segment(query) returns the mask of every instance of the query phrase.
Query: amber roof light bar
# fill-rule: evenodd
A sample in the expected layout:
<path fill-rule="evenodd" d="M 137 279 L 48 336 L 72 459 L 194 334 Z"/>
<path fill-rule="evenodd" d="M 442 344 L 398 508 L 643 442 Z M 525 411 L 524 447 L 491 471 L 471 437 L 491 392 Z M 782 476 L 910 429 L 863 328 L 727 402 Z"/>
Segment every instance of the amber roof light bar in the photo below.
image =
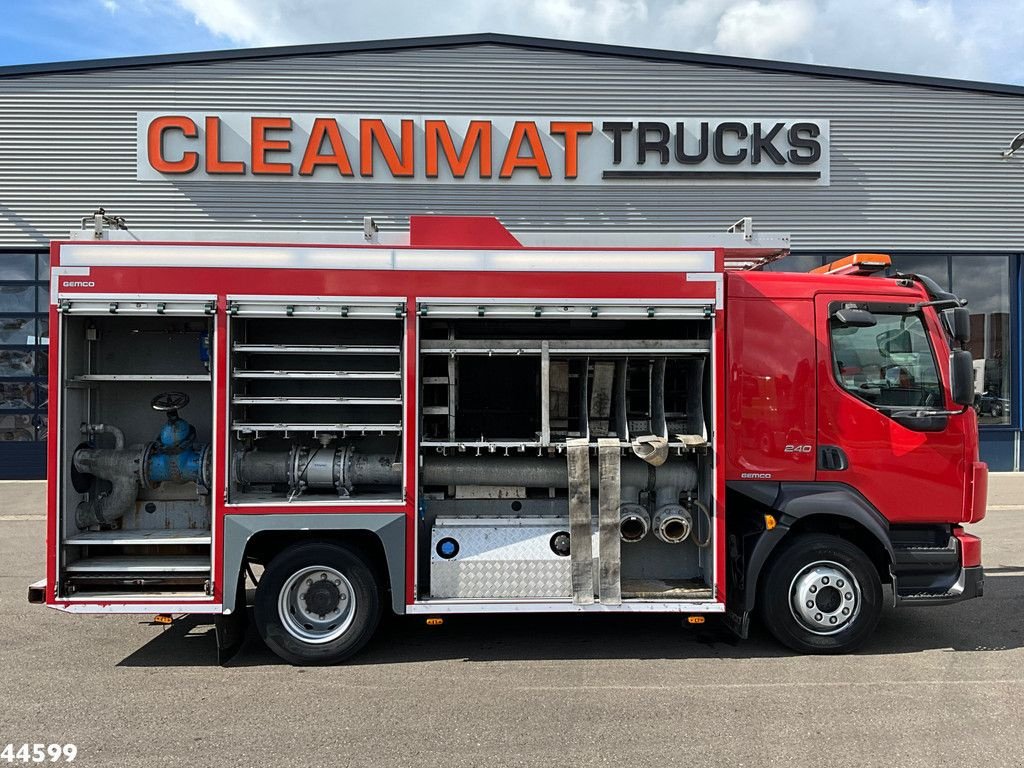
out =
<path fill-rule="evenodd" d="M 809 271 L 814 274 L 843 275 L 869 275 L 891 267 L 891 258 L 889 254 L 873 253 L 856 253 L 811 270 Z"/>

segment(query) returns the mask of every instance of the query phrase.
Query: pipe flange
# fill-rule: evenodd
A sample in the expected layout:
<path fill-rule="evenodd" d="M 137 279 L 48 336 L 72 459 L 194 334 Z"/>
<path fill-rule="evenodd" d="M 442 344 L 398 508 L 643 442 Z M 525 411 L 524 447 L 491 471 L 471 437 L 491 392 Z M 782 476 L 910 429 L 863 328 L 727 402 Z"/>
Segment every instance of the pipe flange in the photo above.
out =
<path fill-rule="evenodd" d="M 352 464 L 355 454 L 355 450 L 353 444 L 343 444 L 338 447 L 335 454 L 335 488 L 340 496 L 348 496 L 353 487 L 352 479 Z"/>
<path fill-rule="evenodd" d="M 681 543 L 689 537 L 693 527 L 692 517 L 687 509 L 677 504 L 669 504 L 661 507 L 657 510 L 652 522 L 654 533 L 657 538 L 665 543 L 676 544 Z"/>
<path fill-rule="evenodd" d="M 159 483 L 155 483 L 151 480 L 149 472 L 150 461 L 155 452 L 160 449 L 159 443 L 153 442 L 149 442 L 144 445 L 142 449 L 140 465 L 138 469 L 138 475 L 141 487 L 152 489 L 158 487 Z"/>
<path fill-rule="evenodd" d="M 290 453 L 287 477 L 289 488 L 293 490 L 299 488 L 302 480 L 303 466 L 307 461 L 309 449 L 302 446 L 293 446 Z"/>
<path fill-rule="evenodd" d="M 202 450 L 200 462 L 201 464 L 201 474 L 198 484 L 208 492 L 211 490 L 212 480 L 212 451 L 210 445 L 205 445 Z"/>
<path fill-rule="evenodd" d="M 638 503 L 627 503 L 620 506 L 620 517 L 619 528 L 621 540 L 626 543 L 635 543 L 645 538 L 651 528 L 651 519 L 648 510 Z"/>

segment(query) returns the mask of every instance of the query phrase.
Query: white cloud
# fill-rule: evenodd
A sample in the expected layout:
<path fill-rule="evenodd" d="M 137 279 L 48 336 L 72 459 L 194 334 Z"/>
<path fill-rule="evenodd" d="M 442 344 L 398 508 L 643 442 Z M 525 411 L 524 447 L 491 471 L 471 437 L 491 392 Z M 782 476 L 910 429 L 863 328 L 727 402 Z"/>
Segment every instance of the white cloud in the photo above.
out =
<path fill-rule="evenodd" d="M 206 30 L 236 45 L 255 46 L 484 32 L 494 32 L 684 50 L 933 75 L 1011 81 L 1024 77 L 1024 67 L 1019 60 L 1019 20 L 1024 17 L 1024 0 L 977 0 L 968 4 L 947 0 L 445 0 L 377 0 L 373 3 L 333 2 L 322 0 L 172 0 Z"/>
<path fill-rule="evenodd" d="M 116 13 L 119 9 L 119 4 L 114 0 L 102 0 L 102 5 L 108 12 L 112 13 Z"/>
<path fill-rule="evenodd" d="M 802 50 L 812 41 L 817 13 L 815 4 L 809 0 L 746 0 L 728 6 L 718 19 L 717 30 L 713 45 L 714 50 L 736 55 L 766 58 L 778 55 L 782 51 Z"/>

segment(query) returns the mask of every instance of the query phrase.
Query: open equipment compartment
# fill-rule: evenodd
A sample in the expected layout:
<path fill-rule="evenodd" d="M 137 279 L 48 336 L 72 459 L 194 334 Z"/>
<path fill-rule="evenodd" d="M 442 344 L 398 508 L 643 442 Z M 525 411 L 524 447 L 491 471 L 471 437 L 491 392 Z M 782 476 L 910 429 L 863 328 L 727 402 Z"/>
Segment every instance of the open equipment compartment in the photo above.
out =
<path fill-rule="evenodd" d="M 72 599 L 135 599 L 168 596 L 185 599 L 206 599 L 211 589 L 211 512 L 213 401 L 214 297 L 129 297 L 68 296 L 59 298 L 61 392 L 58 471 L 58 595 Z"/>
<path fill-rule="evenodd" d="M 230 480 L 228 500 L 230 504 L 320 504 L 394 502 L 403 500 L 402 471 L 404 302 L 399 299 L 355 299 L 315 297 L 237 297 L 228 297 L 230 348 Z"/>
<path fill-rule="evenodd" d="M 458 304 L 423 300 L 419 312 L 421 415 L 419 598 L 428 601 L 562 601 L 615 603 L 712 600 L 714 595 L 713 466 L 709 434 L 713 308 L 703 304 L 630 305 Z M 573 519 L 573 502 L 583 483 L 585 510 Z M 594 579 L 580 587 L 571 574 L 580 568 Z M 584 471 L 583 479 L 573 476 L 573 464 Z M 608 532 L 608 516 L 614 515 L 614 531 Z"/>

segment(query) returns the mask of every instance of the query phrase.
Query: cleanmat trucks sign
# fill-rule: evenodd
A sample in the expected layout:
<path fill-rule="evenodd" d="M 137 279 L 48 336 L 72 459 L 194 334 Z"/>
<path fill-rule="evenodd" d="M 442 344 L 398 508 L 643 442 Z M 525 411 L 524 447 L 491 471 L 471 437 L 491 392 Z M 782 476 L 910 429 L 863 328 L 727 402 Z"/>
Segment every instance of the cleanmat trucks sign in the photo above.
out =
<path fill-rule="evenodd" d="M 385 183 L 594 185 L 632 183 L 713 183 L 829 185 L 829 125 L 827 120 L 681 117 L 603 118 L 426 116 L 372 116 L 351 114 L 189 113 L 137 113 L 139 180 L 229 180 Z"/>

